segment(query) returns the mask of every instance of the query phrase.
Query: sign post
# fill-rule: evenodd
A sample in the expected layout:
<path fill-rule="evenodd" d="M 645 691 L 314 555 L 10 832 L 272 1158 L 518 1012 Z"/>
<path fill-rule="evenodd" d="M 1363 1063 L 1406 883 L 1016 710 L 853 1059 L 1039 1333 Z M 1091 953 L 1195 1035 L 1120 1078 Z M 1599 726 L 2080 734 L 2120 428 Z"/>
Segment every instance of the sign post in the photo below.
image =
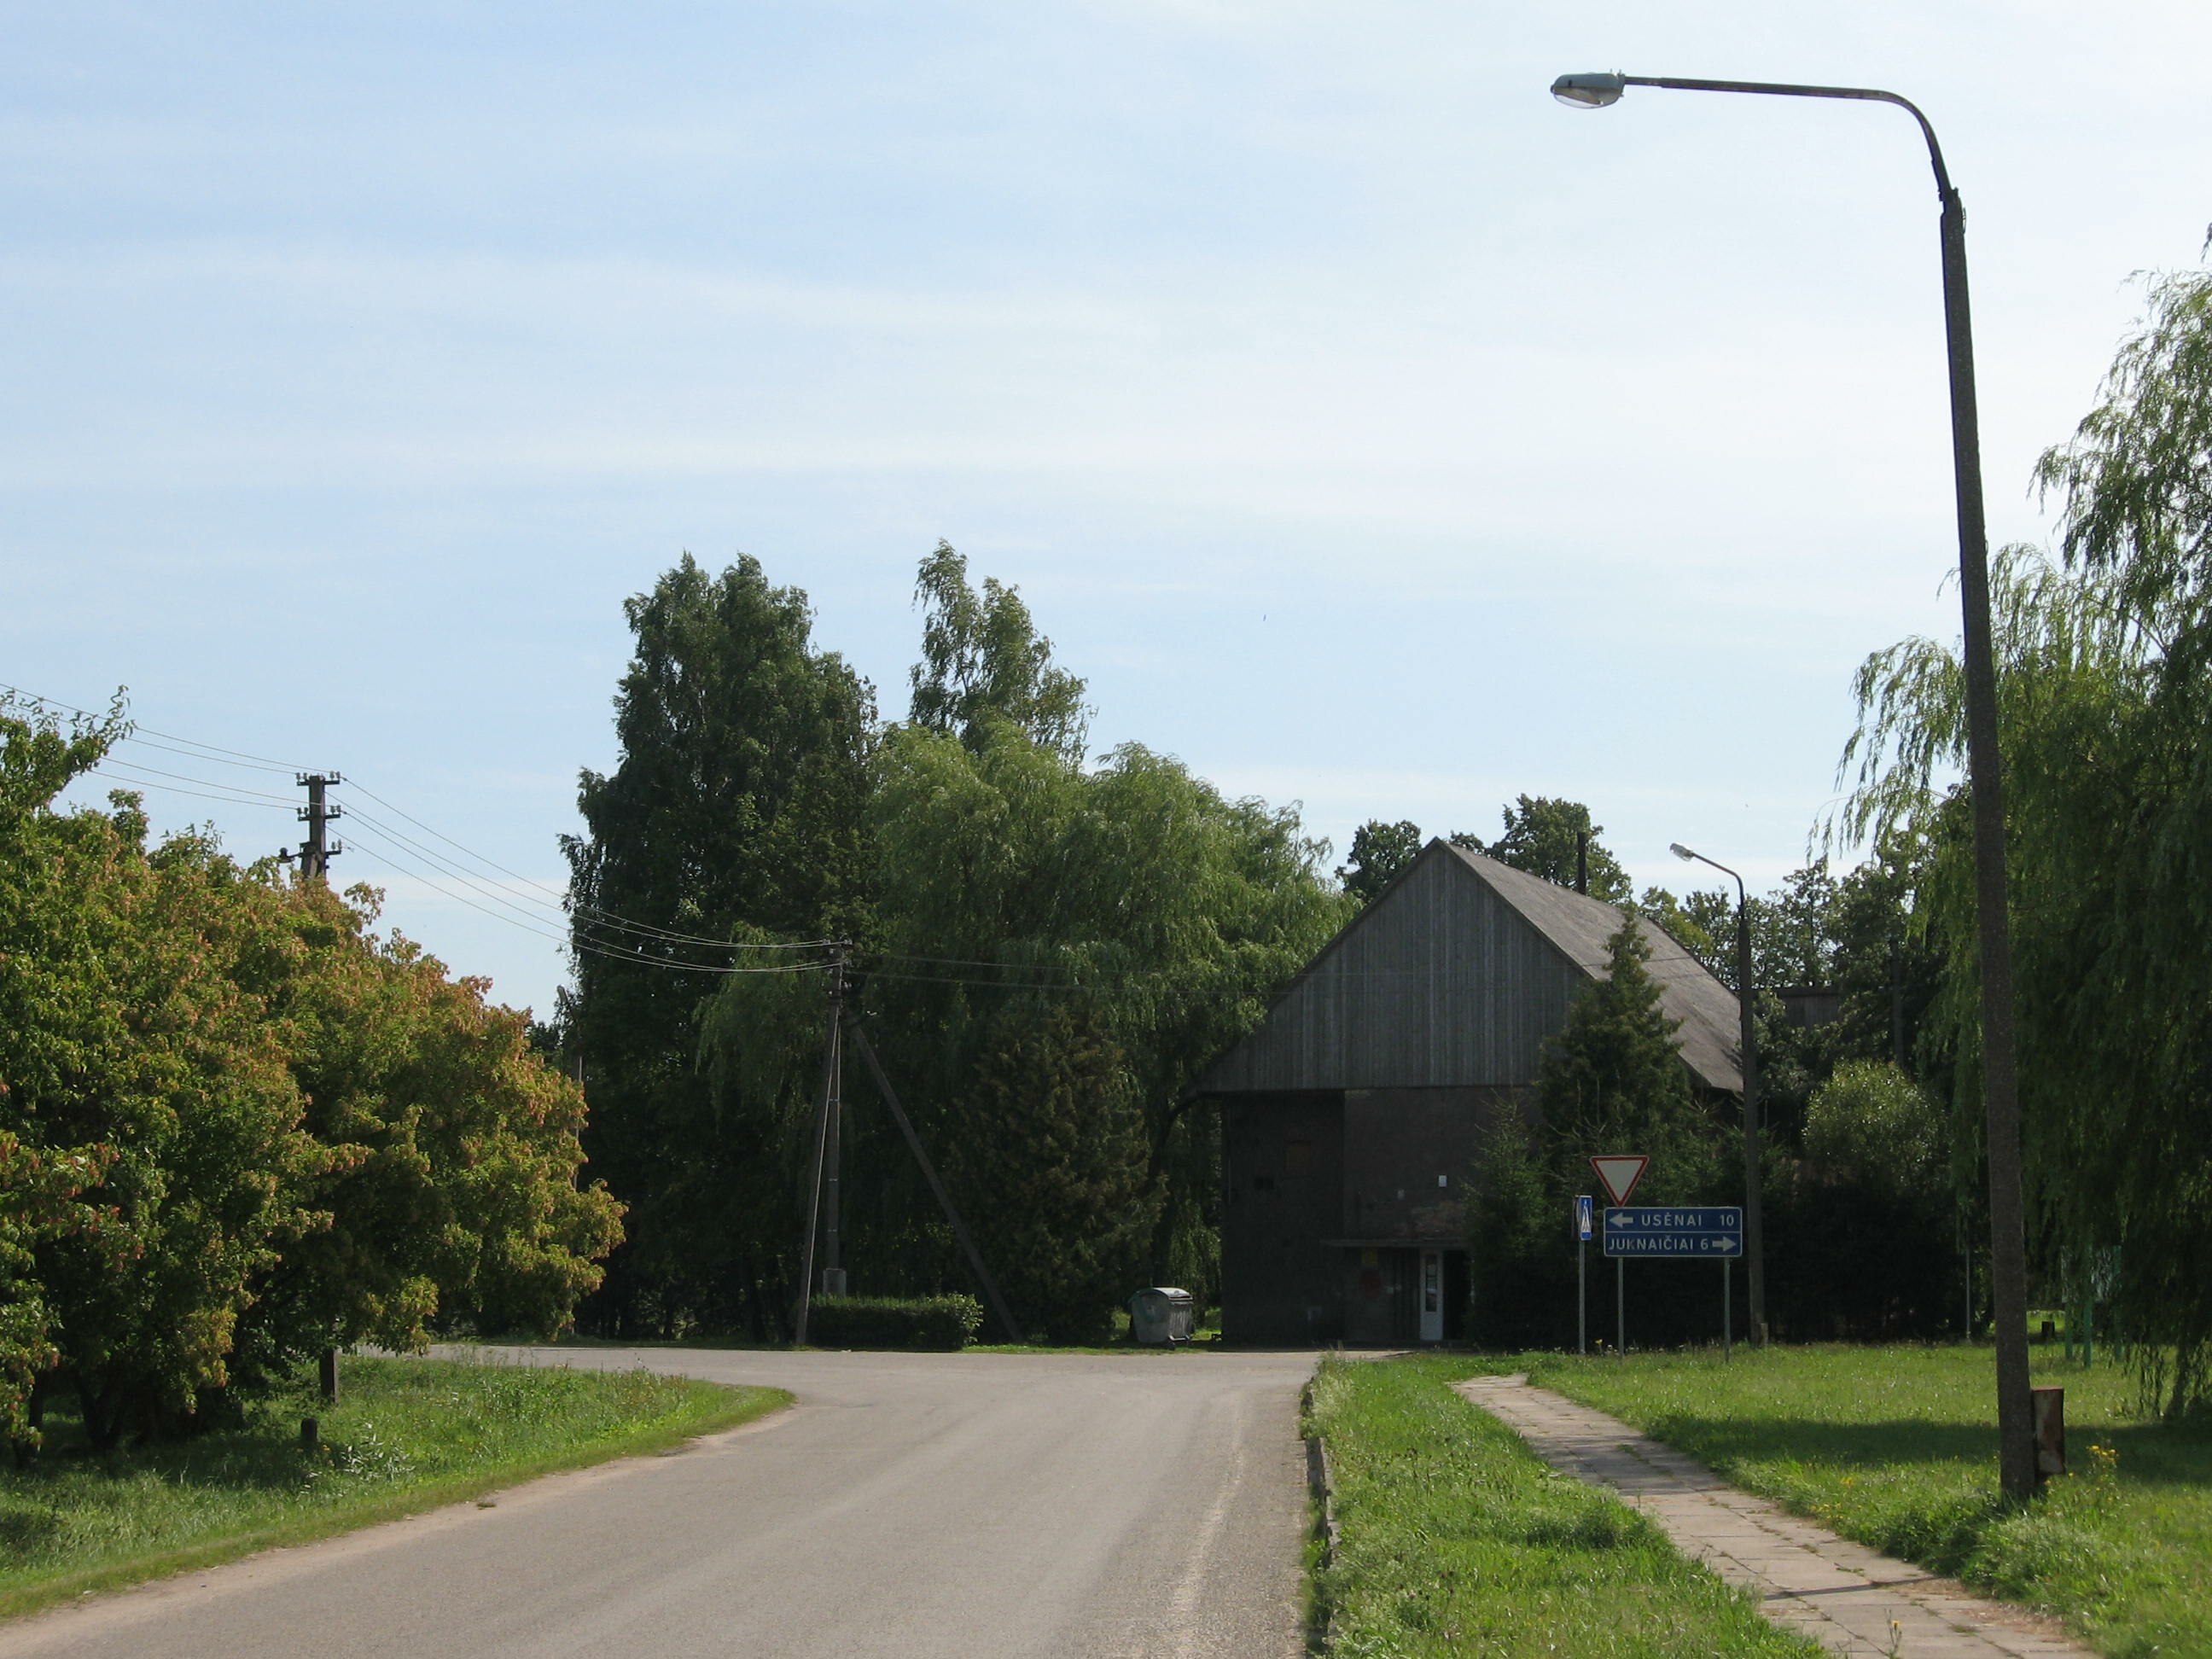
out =
<path fill-rule="evenodd" d="M 1648 1154 L 1593 1155 L 1589 1159 L 1615 1206 L 1625 1206 L 1650 1164 Z M 1605 1252 L 1616 1257 L 1616 1355 L 1625 1360 L 1625 1259 L 1613 1252 L 1609 1232 L 1604 1245 Z"/>
<path fill-rule="evenodd" d="M 1586 1275 L 1587 1246 L 1593 1235 L 1593 1200 L 1589 1194 L 1577 1195 L 1575 1203 L 1575 1229 L 1577 1244 L 1577 1354 L 1587 1355 L 1587 1295 Z"/>
<path fill-rule="evenodd" d="M 1723 1357 L 1732 1358 L 1731 1262 L 1744 1250 L 1743 1210 L 1735 1206 L 1615 1206 L 1604 1211 L 1604 1253 L 1616 1260 L 1617 1280 L 1628 1256 L 1718 1260 L 1723 1267 Z M 1625 1312 L 1620 1316 L 1625 1339 Z"/>

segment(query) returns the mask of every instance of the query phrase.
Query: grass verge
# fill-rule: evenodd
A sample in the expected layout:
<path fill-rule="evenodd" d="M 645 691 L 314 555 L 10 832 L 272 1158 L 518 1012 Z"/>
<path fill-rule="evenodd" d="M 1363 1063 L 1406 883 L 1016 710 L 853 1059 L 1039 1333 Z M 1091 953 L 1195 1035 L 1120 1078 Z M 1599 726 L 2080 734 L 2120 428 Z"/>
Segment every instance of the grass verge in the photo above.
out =
<path fill-rule="evenodd" d="M 1992 1357 L 1988 1348 L 1740 1348 L 1731 1364 L 1715 1352 L 1634 1355 L 1624 1361 L 1532 1355 L 1514 1362 L 1534 1382 L 1609 1413 L 1704 1461 L 1730 1480 L 1869 1545 L 2064 1618 L 2088 1643 L 2117 1659 L 2212 1652 L 2212 1429 L 2148 1422 L 2132 1416 L 2133 1385 L 2121 1367 L 2087 1370 L 2045 1348 L 2033 1359 L 2037 1382 L 2064 1385 L 2072 1469 L 2024 1510 L 2006 1505 L 1997 1483 Z"/>
<path fill-rule="evenodd" d="M 639 1370 L 609 1372 L 439 1360 L 348 1358 L 341 1406 L 324 1407 L 308 1386 L 257 1402 L 241 1429 L 99 1457 L 81 1446 L 68 1419 L 48 1419 L 48 1450 L 35 1470 L 0 1472 L 0 1616 L 13 1615 L 88 1592 L 210 1565 L 274 1546 L 298 1544 L 484 1494 L 539 1475 L 669 1448 L 695 1436 L 738 1425 L 789 1401 L 782 1390 L 732 1387 Z M 323 1444 L 312 1454 L 299 1444 L 299 1419 L 318 1416 Z"/>
<path fill-rule="evenodd" d="M 1348 1361 L 1325 1358 L 1310 1391 L 1311 1424 L 1328 1446 L 1340 1534 L 1332 1559 L 1314 1572 L 1315 1614 L 1328 1625 L 1330 1654 L 1412 1658 L 1474 1653 L 1498 1659 L 1572 1655 L 1596 1659 L 1807 1659 L 1820 1649 L 1764 1621 L 1747 1597 L 1683 1558 L 1655 1526 L 1610 1496 L 1552 1472 L 1509 1430 L 1450 1391 L 1450 1382 L 1493 1368 L 1474 1359 L 1440 1356 Z"/>

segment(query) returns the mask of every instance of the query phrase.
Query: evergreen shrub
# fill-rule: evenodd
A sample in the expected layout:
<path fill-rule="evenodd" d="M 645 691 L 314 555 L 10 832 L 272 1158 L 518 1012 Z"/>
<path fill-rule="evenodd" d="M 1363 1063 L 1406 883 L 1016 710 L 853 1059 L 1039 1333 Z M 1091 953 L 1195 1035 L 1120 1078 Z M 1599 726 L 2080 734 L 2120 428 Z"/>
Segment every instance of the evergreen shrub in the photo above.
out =
<path fill-rule="evenodd" d="M 955 1351 L 967 1346 L 982 1324 L 982 1310 L 975 1297 L 962 1293 L 918 1298 L 823 1297 L 811 1304 L 809 1340 L 814 1347 Z"/>

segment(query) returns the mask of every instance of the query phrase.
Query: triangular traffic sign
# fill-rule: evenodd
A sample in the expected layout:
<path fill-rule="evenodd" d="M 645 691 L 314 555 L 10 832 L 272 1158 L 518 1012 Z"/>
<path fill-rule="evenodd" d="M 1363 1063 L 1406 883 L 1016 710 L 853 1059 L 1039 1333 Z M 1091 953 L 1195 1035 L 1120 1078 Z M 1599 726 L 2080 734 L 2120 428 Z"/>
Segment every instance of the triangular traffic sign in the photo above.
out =
<path fill-rule="evenodd" d="M 1612 1156 L 1593 1156 L 1589 1159 L 1616 1206 L 1625 1206 L 1642 1177 L 1650 1161 L 1646 1155 L 1615 1155 Z"/>

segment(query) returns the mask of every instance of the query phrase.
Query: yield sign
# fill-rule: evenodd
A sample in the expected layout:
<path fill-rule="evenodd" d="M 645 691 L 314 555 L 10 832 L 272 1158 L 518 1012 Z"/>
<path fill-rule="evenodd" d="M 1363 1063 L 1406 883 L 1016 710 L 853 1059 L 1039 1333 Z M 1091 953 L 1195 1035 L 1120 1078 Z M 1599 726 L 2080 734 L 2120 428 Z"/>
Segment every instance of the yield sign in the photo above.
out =
<path fill-rule="evenodd" d="M 1616 1206 L 1625 1206 L 1644 1174 L 1650 1158 L 1645 1155 L 1592 1156 L 1589 1160 Z"/>

